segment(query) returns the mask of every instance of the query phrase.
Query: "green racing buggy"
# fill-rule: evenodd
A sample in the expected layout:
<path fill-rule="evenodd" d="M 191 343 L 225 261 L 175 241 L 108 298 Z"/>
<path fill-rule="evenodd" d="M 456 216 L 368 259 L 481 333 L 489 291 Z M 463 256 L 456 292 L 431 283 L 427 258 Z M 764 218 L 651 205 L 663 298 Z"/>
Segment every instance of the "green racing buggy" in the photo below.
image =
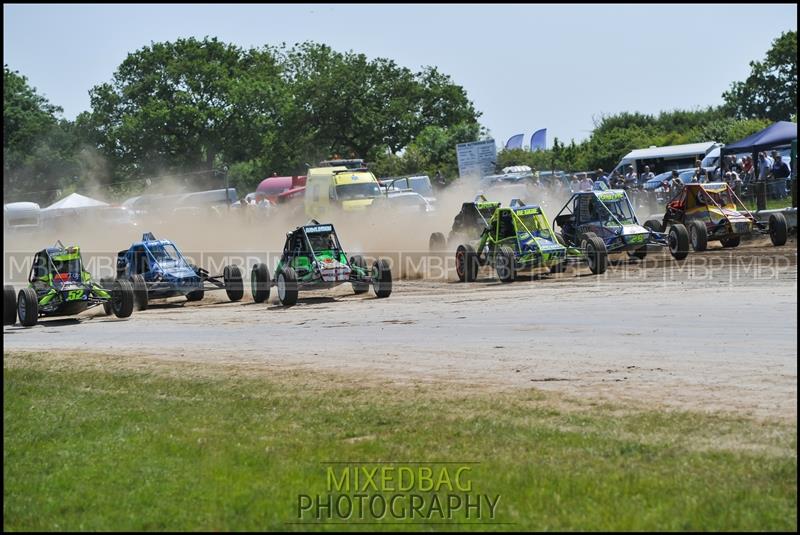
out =
<path fill-rule="evenodd" d="M 349 258 L 342 248 L 335 230 L 332 224 L 321 224 L 313 219 L 309 224 L 298 227 L 293 231 L 288 233 L 282 255 L 275 271 L 275 277 L 272 281 L 266 264 L 260 263 L 253 266 L 251 273 L 251 291 L 255 302 L 264 302 L 269 298 L 271 286 L 276 286 L 279 300 L 285 307 L 296 304 L 299 291 L 331 288 L 347 282 L 351 283 L 355 294 L 362 294 L 368 291 L 371 284 L 377 298 L 387 298 L 392 292 L 392 277 L 388 261 L 381 259 L 376 260 L 370 271 L 363 256 L 356 255 Z"/>
<path fill-rule="evenodd" d="M 134 301 L 133 287 L 128 280 L 118 280 L 105 286 L 94 282 L 89 272 L 84 269 L 80 249 L 76 246 L 66 247 L 59 241 L 55 246 L 46 248 L 36 253 L 28 280 L 29 284 L 16 295 L 13 286 L 8 285 L 4 286 L 4 325 L 15 325 L 17 314 L 21 325 L 27 327 L 34 326 L 40 317 L 62 316 L 75 315 L 95 306 L 102 305 L 106 314 L 114 313 L 118 318 L 128 318 L 133 311 Z"/>
<path fill-rule="evenodd" d="M 446 239 L 443 233 L 439 232 L 432 233 L 429 239 L 429 252 L 440 252 L 460 242 L 477 238 L 489 225 L 488 221 L 502 203 L 488 201 L 484 195 L 477 195 L 473 202 L 467 202 L 463 203 L 460 211 L 454 219 L 451 229 Z"/>
<path fill-rule="evenodd" d="M 562 244 L 553 231 L 543 211 L 539 206 L 526 204 L 518 199 L 513 199 L 510 206 L 496 209 L 479 239 L 475 242 L 458 245 L 456 253 L 456 269 L 459 280 L 463 282 L 472 282 L 476 280 L 479 267 L 487 265 L 493 265 L 501 282 L 513 282 L 518 271 L 547 268 L 552 272 L 561 272 L 567 265 L 587 263 L 592 273 L 597 275 L 605 272 L 608 264 L 608 254 L 604 243 L 598 236 L 588 236 L 581 248 L 569 247 Z"/>

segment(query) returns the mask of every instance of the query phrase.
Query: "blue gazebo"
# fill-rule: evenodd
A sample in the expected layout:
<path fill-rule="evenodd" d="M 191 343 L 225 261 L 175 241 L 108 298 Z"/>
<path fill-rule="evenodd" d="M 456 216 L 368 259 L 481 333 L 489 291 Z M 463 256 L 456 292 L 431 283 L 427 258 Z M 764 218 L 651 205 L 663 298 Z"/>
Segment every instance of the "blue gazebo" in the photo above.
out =
<path fill-rule="evenodd" d="M 762 130 L 734 143 L 729 144 L 723 147 L 721 151 L 721 156 L 729 154 L 749 152 L 756 153 L 778 147 L 783 147 L 791 145 L 792 141 L 797 139 L 797 124 L 789 121 L 779 121 Z"/>

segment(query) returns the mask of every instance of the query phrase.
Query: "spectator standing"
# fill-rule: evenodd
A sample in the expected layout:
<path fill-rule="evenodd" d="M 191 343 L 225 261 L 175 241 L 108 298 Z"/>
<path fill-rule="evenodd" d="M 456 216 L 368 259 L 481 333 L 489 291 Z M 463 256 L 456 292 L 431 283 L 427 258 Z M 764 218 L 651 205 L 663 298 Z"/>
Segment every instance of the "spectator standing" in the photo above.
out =
<path fill-rule="evenodd" d="M 758 166 L 757 179 L 760 181 L 767 181 L 770 173 L 772 164 L 764 151 L 758 154 Z"/>
<path fill-rule="evenodd" d="M 625 181 L 624 181 L 626 185 L 637 181 L 637 175 L 635 171 L 633 166 L 629 166 L 629 170 L 627 174 L 625 176 Z"/>
<path fill-rule="evenodd" d="M 646 165 L 643 172 L 640 177 L 639 184 L 643 184 L 652 179 L 655 178 L 655 174 L 651 171 L 649 166 L 647 165 Z"/>
<path fill-rule="evenodd" d="M 596 172 L 596 181 L 598 180 L 602 181 L 605 185 L 606 187 L 610 187 L 610 182 L 608 177 L 604 172 L 602 168 L 598 168 Z"/>
<path fill-rule="evenodd" d="M 754 180 L 753 162 L 751 156 L 744 156 L 742 163 L 742 171 L 741 173 L 744 186 L 748 186 Z"/>
<path fill-rule="evenodd" d="M 580 182 L 578 179 L 577 175 L 573 174 L 570 183 L 569 188 L 570 186 L 570 192 L 573 193 L 580 191 Z"/>
<path fill-rule="evenodd" d="M 698 166 L 695 170 L 692 180 L 692 182 L 704 183 L 708 183 L 708 178 L 705 170 L 702 166 Z"/>
<path fill-rule="evenodd" d="M 677 170 L 673 170 L 672 173 L 670 183 L 671 189 L 676 190 L 680 190 L 684 185 L 681 179 Z"/>
<path fill-rule="evenodd" d="M 593 187 L 594 184 L 592 180 L 588 176 L 586 173 L 583 173 L 582 176 L 583 177 L 580 183 L 580 190 L 583 191 L 591 191 Z"/>
<path fill-rule="evenodd" d="M 786 180 L 790 175 L 790 170 L 788 165 L 782 160 L 782 155 L 775 153 L 775 160 L 772 166 L 771 171 L 773 178 L 775 198 L 782 199 L 786 197 Z"/>

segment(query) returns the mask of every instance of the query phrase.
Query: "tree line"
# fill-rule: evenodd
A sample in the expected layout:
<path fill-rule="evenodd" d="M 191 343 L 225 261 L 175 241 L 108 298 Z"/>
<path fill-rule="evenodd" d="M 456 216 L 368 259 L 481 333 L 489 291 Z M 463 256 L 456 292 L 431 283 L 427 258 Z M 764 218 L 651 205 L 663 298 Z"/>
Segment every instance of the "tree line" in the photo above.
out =
<path fill-rule="evenodd" d="M 241 191 L 251 191 L 260 180 L 272 174 L 304 174 L 307 165 L 333 156 L 365 158 L 379 175 L 441 172 L 450 179 L 458 175 L 454 144 L 488 138 L 489 132 L 479 123 L 480 115 L 464 88 L 430 65 L 414 72 L 386 58 L 371 58 L 351 51 L 343 53 L 316 42 L 245 49 L 208 37 L 153 43 L 129 54 L 107 81 L 90 89 L 90 108 L 72 121 L 61 119 L 62 109 L 38 94 L 23 75 L 4 65 L 4 199 L 48 202 L 63 193 L 80 188 L 101 187 L 118 196 L 137 193 L 145 187 L 145 179 L 169 176 L 180 178 L 190 187 L 219 187 L 224 176 Z M 535 152 L 516 150 L 500 151 L 497 165 L 528 164 L 539 169 L 581 170 L 612 167 L 622 155 L 635 148 L 711 140 L 732 142 L 796 112 L 796 32 L 786 32 L 776 39 L 763 61 L 751 61 L 751 75 L 722 94 L 722 105 L 694 111 L 675 110 L 654 115 L 626 112 L 599 118 L 590 137 L 579 143 L 554 140 L 552 149 Z"/>

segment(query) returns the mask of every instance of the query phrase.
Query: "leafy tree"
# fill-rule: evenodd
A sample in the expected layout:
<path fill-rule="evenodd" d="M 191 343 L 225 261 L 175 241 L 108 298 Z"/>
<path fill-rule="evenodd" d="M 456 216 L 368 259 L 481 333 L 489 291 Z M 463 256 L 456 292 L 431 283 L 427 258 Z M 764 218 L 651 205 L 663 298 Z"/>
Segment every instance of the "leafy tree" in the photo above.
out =
<path fill-rule="evenodd" d="M 477 122 L 463 122 L 447 127 L 433 125 L 425 127 L 419 135 L 408 146 L 401 154 L 395 155 L 386 146 L 370 152 L 371 169 L 380 176 L 389 176 L 421 172 L 433 177 L 438 170 L 448 180 L 452 180 L 458 176 L 457 158 L 455 148 L 458 143 L 465 143 L 479 140 L 486 133 Z"/>
<path fill-rule="evenodd" d="M 90 90 L 92 112 L 79 117 L 79 127 L 92 134 L 99 148 L 115 162 L 115 171 L 126 176 L 143 176 L 171 170 L 205 171 L 205 177 L 213 177 L 211 171 L 222 164 L 247 160 L 271 151 L 276 141 L 287 96 L 280 74 L 280 67 L 269 49 L 243 51 L 238 47 L 207 38 L 202 41 L 190 38 L 170 43 L 154 43 L 128 55 L 114 74 L 112 82 L 99 85 Z"/>
<path fill-rule="evenodd" d="M 729 91 L 724 92 L 722 96 L 729 110 L 739 118 L 766 118 L 773 121 L 788 120 L 797 109 L 797 31 L 784 32 L 772 42 L 772 46 L 763 61 L 750 61 L 751 73 L 745 81 L 734 82 Z"/>
<path fill-rule="evenodd" d="M 61 108 L 52 104 L 29 85 L 26 77 L 4 65 L 4 126 L 3 133 L 4 199 L 21 198 L 46 202 L 56 196 L 57 189 L 70 182 L 79 171 L 79 167 L 73 157 L 76 147 L 75 141 L 70 134 L 71 123 L 56 116 L 62 112 Z"/>
<path fill-rule="evenodd" d="M 407 147 L 427 127 L 434 126 L 446 129 L 461 123 L 476 123 L 478 115 L 462 87 L 453 84 L 450 78 L 429 67 L 416 74 L 388 59 L 380 58 L 369 60 L 362 54 L 336 52 L 326 45 L 306 41 L 284 52 L 284 62 L 287 82 L 293 97 L 293 104 L 286 122 L 288 136 L 294 138 L 299 155 L 306 159 L 317 159 L 320 149 L 329 154 L 366 158 L 375 147 L 385 147 L 394 155 Z"/>

